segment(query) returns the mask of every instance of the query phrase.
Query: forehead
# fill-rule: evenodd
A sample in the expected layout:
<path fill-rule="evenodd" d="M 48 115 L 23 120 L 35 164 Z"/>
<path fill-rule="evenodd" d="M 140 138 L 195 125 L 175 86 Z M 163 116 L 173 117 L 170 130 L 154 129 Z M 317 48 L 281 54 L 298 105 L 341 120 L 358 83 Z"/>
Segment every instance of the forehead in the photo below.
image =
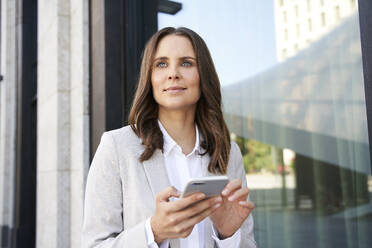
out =
<path fill-rule="evenodd" d="M 188 38 L 183 36 L 177 35 L 167 35 L 161 39 L 156 50 L 155 54 L 155 58 L 160 57 L 181 57 L 188 56 L 195 57 L 195 53 L 192 44 Z"/>

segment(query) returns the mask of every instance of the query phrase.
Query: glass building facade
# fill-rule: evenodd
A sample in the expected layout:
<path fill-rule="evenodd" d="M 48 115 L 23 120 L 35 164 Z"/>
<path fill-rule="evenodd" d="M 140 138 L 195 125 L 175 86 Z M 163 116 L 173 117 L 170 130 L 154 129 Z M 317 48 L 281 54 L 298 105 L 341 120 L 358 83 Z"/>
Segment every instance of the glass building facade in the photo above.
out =
<path fill-rule="evenodd" d="M 256 205 L 254 212 L 256 241 L 260 247 L 372 247 L 372 204 L 370 200 L 372 193 L 372 182 L 362 58 L 357 1 L 345 0 L 309 0 L 235 1 L 190 0 L 182 2 L 182 9 L 175 15 L 158 14 L 158 29 L 168 26 L 183 26 L 193 29 L 202 36 L 210 49 L 222 86 L 224 113 L 233 140 L 240 146 L 247 175 L 248 186 L 251 190 L 251 199 Z"/>

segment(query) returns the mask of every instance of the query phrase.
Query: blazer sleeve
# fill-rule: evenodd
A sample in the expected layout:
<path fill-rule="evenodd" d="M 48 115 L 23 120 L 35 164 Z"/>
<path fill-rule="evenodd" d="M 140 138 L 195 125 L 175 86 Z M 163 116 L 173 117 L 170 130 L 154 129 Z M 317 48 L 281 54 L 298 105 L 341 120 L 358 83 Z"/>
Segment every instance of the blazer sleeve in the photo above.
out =
<path fill-rule="evenodd" d="M 253 230 L 254 224 L 252 213 L 251 213 L 243 223 L 241 227 L 241 240 L 240 247 L 243 248 L 255 248 L 258 246 L 257 245 L 254 238 L 254 234 Z M 241 178 L 243 187 L 247 187 L 246 174 L 244 168 L 242 157 L 240 149 L 236 143 L 232 141 L 232 147 L 231 145 L 232 153 L 233 157 L 230 159 L 233 159 L 234 163 L 234 173 L 236 176 L 236 178 Z"/>
<path fill-rule="evenodd" d="M 110 133 L 104 133 L 93 160 L 88 174 L 85 197 L 84 208 L 84 215 L 82 233 L 82 248 L 108 248 L 121 247 L 119 248 L 132 247 L 147 248 L 145 232 L 145 220 L 130 228 L 124 229 L 123 220 L 123 200 L 122 185 L 118 157 L 113 137 Z"/>

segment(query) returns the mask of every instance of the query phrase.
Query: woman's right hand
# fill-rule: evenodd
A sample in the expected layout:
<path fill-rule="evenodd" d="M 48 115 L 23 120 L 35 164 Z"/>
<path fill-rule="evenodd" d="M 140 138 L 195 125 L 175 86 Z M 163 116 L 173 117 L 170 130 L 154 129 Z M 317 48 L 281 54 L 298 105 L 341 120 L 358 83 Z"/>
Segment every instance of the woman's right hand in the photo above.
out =
<path fill-rule="evenodd" d="M 159 244 L 166 239 L 175 238 L 185 238 L 192 232 L 194 225 L 198 223 L 215 211 L 219 207 L 221 206 L 222 200 L 221 196 L 212 197 L 212 198 L 205 199 L 206 196 L 202 193 L 195 193 L 185 197 L 181 198 L 176 201 L 169 201 L 169 197 L 179 197 L 180 195 L 174 187 L 168 187 L 156 195 L 156 210 L 151 219 L 151 226 L 154 236 L 155 242 Z"/>

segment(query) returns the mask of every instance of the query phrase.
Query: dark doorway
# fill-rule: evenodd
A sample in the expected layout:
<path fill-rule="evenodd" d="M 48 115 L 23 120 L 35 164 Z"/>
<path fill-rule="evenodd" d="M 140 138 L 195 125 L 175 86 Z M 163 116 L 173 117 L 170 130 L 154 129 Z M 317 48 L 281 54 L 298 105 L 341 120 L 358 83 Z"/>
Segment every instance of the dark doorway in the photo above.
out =
<path fill-rule="evenodd" d="M 136 0 L 115 0 L 109 1 L 91 0 L 90 5 L 90 45 L 91 51 L 90 64 L 91 80 L 90 85 L 91 135 L 91 157 L 93 156 L 98 145 L 103 131 L 119 128 L 127 124 L 127 118 L 132 101 L 137 81 L 140 65 L 141 55 L 145 44 L 152 34 L 157 31 L 157 23 L 158 1 Z"/>

